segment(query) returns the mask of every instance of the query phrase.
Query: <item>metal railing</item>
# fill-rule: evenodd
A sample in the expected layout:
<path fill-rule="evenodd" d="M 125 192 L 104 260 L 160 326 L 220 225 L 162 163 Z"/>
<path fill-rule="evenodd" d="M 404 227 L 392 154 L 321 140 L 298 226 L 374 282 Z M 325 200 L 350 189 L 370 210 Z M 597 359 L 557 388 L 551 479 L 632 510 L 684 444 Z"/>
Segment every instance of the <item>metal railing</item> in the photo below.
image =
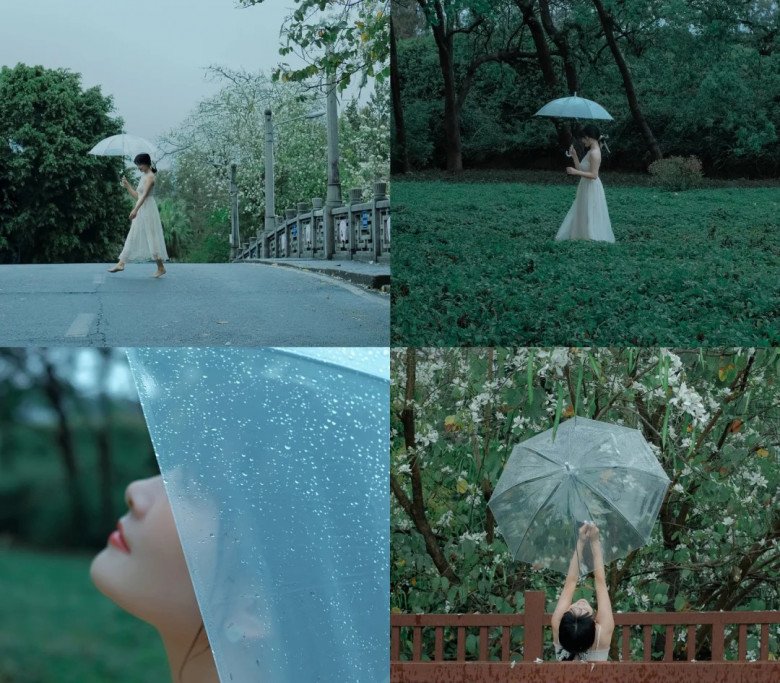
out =
<path fill-rule="evenodd" d="M 604 683 L 615 681 L 644 680 L 695 683 L 728 683 L 748 680 L 752 683 L 770 683 L 780 680 L 777 632 L 770 634 L 770 625 L 780 625 L 780 611 L 616 613 L 614 638 L 610 654 L 612 661 L 579 666 L 577 662 L 543 662 L 546 628 L 550 627 L 551 614 L 545 613 L 545 593 L 529 590 L 525 595 L 525 612 L 515 614 L 391 614 L 391 683 L 423 683 L 533 681 L 589 681 Z M 756 629 L 757 661 L 747 661 L 748 628 Z M 476 635 L 475 645 L 467 655 L 467 637 Z M 634 655 L 640 649 L 641 659 Z M 684 640 L 676 635 L 684 632 Z"/>
<path fill-rule="evenodd" d="M 257 232 L 256 236 L 242 243 L 235 256 L 233 261 L 286 258 L 357 260 L 380 262 L 389 261 L 391 236 L 390 205 L 386 183 L 375 183 L 373 196 L 370 201 L 364 201 L 361 189 L 350 189 L 348 203 L 330 209 L 325 206 L 322 198 L 313 198 L 311 205 L 304 202 L 298 203 L 297 208 L 287 209 L 283 219 L 277 219 L 276 229 Z M 328 238 L 325 233 L 328 222 L 332 226 L 333 234 Z M 327 210 L 331 211 L 332 221 L 325 221 Z M 326 245 L 333 245 L 330 254 Z"/>

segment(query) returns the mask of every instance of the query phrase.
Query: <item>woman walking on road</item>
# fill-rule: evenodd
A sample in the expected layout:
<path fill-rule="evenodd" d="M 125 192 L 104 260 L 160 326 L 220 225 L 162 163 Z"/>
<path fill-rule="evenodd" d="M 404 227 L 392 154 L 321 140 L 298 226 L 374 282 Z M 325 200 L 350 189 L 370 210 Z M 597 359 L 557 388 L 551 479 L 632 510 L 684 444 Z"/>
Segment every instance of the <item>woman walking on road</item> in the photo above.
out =
<path fill-rule="evenodd" d="M 160 216 L 153 194 L 156 170 L 151 161 L 149 154 L 143 153 L 136 156 L 134 161 L 142 176 L 135 190 L 123 175 L 122 184 L 137 201 L 129 216 L 132 223 L 117 264 L 108 271 L 117 272 L 124 270 L 126 263 L 132 261 L 145 261 L 152 260 L 156 262 L 158 268 L 153 277 L 158 278 L 167 273 L 163 262 L 168 259 Z"/>

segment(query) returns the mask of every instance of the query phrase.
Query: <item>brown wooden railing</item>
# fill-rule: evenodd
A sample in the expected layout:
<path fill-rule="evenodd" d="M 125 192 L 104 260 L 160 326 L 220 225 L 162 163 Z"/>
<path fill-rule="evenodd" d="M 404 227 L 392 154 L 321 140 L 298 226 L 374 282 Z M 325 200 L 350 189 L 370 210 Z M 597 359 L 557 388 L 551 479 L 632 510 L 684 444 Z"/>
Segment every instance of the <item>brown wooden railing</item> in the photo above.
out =
<path fill-rule="evenodd" d="M 777 637 L 771 637 L 770 626 L 780 624 L 780 611 L 727 612 L 619 613 L 614 615 L 616 624 L 612 652 L 615 661 L 602 663 L 573 663 L 543 662 L 546 629 L 550 626 L 551 615 L 545 612 L 545 593 L 537 591 L 525 592 L 525 612 L 515 614 L 395 614 L 391 616 L 391 683 L 501 683 L 505 681 L 548 682 L 590 681 L 602 683 L 633 681 L 684 683 L 780 683 L 780 663 L 777 659 Z M 748 627 L 758 628 L 757 661 L 747 661 Z M 478 647 L 467 655 L 467 636 L 478 632 Z M 676 647 L 675 630 L 685 626 L 685 647 Z M 633 660 L 632 639 L 638 644 L 641 631 L 641 660 Z M 408 647 L 401 659 L 402 629 L 407 643 L 411 629 L 411 652 Z M 727 640 L 730 646 L 736 640 L 736 651 L 726 656 Z M 727 627 L 736 627 L 736 638 L 727 633 Z M 522 630 L 522 639 L 517 638 L 517 630 Z M 698 662 L 697 655 L 707 660 Z"/>

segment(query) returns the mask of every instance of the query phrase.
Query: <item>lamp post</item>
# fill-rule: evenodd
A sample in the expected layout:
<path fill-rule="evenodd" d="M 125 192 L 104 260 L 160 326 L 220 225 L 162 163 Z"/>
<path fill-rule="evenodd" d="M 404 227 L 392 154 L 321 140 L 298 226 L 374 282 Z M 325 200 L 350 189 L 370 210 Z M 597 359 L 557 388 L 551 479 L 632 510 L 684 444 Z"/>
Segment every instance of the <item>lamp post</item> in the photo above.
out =
<path fill-rule="evenodd" d="M 264 231 L 268 233 L 276 230 L 275 198 L 274 153 L 274 125 L 272 109 L 265 109 L 265 208 Z M 325 115 L 325 111 L 316 111 L 307 114 L 287 119 L 276 125 L 283 125 L 290 122 L 302 119 L 313 119 Z M 262 245 L 265 251 L 265 239 Z"/>
<path fill-rule="evenodd" d="M 327 135 L 328 157 L 328 171 L 327 190 L 324 217 L 324 250 L 326 259 L 331 259 L 335 251 L 335 228 L 332 210 L 342 204 L 339 165 L 338 123 L 338 103 L 337 99 L 335 70 L 332 66 L 329 71 L 326 87 L 327 91 Z"/>
<path fill-rule="evenodd" d="M 236 181 L 237 163 L 230 163 L 230 188 L 231 210 L 231 260 L 235 259 L 241 251 L 239 225 L 238 198 L 238 190 Z"/>

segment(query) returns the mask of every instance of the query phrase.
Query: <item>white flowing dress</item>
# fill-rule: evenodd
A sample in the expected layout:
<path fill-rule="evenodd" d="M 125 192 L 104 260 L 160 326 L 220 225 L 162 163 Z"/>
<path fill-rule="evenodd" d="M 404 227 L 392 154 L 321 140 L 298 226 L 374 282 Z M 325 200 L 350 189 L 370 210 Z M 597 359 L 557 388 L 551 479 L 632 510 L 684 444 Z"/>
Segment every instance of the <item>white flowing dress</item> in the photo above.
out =
<path fill-rule="evenodd" d="M 569 240 L 591 240 L 611 242 L 616 242 L 611 226 L 604 190 L 600 179 L 583 178 L 579 182 L 575 199 L 560 228 L 555 238 L 556 241 Z M 589 151 L 579 164 L 582 171 L 590 172 Z"/>
<path fill-rule="evenodd" d="M 151 191 L 139 209 L 136 216 L 133 220 L 122 251 L 118 259 L 124 262 L 159 260 L 169 260 L 165 244 L 162 225 L 157 205 L 153 195 L 154 186 Z M 149 177 L 149 173 L 143 175 L 136 189 L 139 195 L 143 193 L 145 185 Z"/>

